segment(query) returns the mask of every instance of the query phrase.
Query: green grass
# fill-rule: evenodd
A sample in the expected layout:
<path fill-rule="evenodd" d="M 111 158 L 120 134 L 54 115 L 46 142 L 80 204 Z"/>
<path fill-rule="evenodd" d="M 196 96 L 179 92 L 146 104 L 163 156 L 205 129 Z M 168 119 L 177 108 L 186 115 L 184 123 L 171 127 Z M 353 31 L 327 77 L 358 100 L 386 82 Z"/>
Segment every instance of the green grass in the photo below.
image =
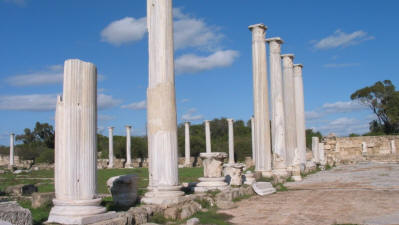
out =
<path fill-rule="evenodd" d="M 31 207 L 31 203 L 29 200 L 25 200 L 23 201 L 18 201 L 18 202 L 21 206 L 21 207 L 29 209 L 31 211 L 33 219 L 33 225 L 40 225 L 47 220 L 51 207 L 51 205 L 49 205 L 39 208 L 34 209 Z"/>
<path fill-rule="evenodd" d="M 233 202 L 237 202 L 242 200 L 247 199 L 253 196 L 254 195 L 243 195 L 238 197 L 234 199 L 233 198 Z"/>
<path fill-rule="evenodd" d="M 276 183 L 278 184 L 274 185 L 274 189 L 275 188 L 277 192 L 281 192 L 288 191 L 288 188 L 283 185 L 285 184 L 280 183 Z"/>
<path fill-rule="evenodd" d="M 200 224 L 206 224 L 225 225 L 232 225 L 232 223 L 229 223 L 228 220 L 232 218 L 232 216 L 225 214 L 219 213 L 217 212 L 217 208 L 210 208 L 208 211 L 204 212 L 198 212 L 192 216 L 197 218 L 200 220 Z"/>

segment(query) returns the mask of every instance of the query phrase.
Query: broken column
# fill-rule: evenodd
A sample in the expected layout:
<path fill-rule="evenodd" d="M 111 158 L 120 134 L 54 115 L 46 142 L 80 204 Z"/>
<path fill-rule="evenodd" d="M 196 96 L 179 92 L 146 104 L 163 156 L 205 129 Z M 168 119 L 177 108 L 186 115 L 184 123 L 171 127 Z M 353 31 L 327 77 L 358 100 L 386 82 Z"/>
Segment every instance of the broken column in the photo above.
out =
<path fill-rule="evenodd" d="M 249 28 L 252 33 L 252 49 L 253 71 L 254 107 L 255 129 L 255 171 L 261 173 L 264 177 L 272 177 L 271 168 L 271 154 L 270 131 L 269 119 L 268 102 L 267 66 L 266 55 L 265 35 L 267 28 L 264 24 L 257 24 L 249 26 Z"/>
<path fill-rule="evenodd" d="M 301 168 L 305 169 L 306 161 L 306 140 L 305 121 L 304 98 L 304 94 L 303 83 L 302 72 L 303 64 L 293 64 L 294 74 L 295 101 L 295 105 L 296 109 L 295 111 L 296 125 L 297 145 L 299 156 L 299 161 L 301 165 Z"/>
<path fill-rule="evenodd" d="M 186 121 L 185 124 L 185 167 L 191 167 L 191 163 L 190 158 L 191 158 L 190 153 L 190 122 Z"/>
<path fill-rule="evenodd" d="M 319 137 L 312 137 L 312 150 L 313 160 L 316 165 L 320 164 L 319 149 Z"/>
<path fill-rule="evenodd" d="M 56 108 L 55 125 L 56 129 L 55 134 L 55 191 L 56 197 L 53 201 L 54 205 L 51 210 L 49 215 L 48 222 L 52 223 L 69 224 L 87 224 L 112 218 L 117 215 L 114 213 L 105 213 L 107 208 L 100 206 L 101 198 L 97 197 L 96 187 L 97 155 L 97 73 L 95 65 L 75 59 L 65 61 L 64 70 L 63 97 L 58 96 Z"/>
<path fill-rule="evenodd" d="M 114 167 L 113 158 L 114 160 L 113 145 L 113 131 L 114 127 L 108 127 L 109 141 L 109 157 L 108 168 L 112 168 Z"/>
<path fill-rule="evenodd" d="M 12 169 L 14 165 L 14 145 L 15 135 L 16 134 L 12 133 L 10 135 L 10 145 L 9 160 L 9 168 Z"/>
<path fill-rule="evenodd" d="M 323 170 L 325 170 L 325 167 L 327 163 L 325 153 L 324 143 L 319 142 L 321 143 L 318 144 L 319 150 L 319 154 L 320 164 L 320 168 Z"/>
<path fill-rule="evenodd" d="M 125 168 L 133 168 L 131 160 L 131 129 L 132 127 L 128 125 L 126 127 L 126 159 Z"/>
<path fill-rule="evenodd" d="M 205 128 L 206 144 L 206 151 L 207 153 L 211 153 L 211 139 L 210 126 L 210 122 L 209 120 L 205 120 Z"/>
<path fill-rule="evenodd" d="M 233 164 L 235 163 L 234 154 L 234 136 L 233 119 L 227 119 L 228 125 L 228 139 L 229 157 L 228 162 L 229 164 Z"/>
<path fill-rule="evenodd" d="M 149 79 L 147 93 L 147 130 L 148 142 L 149 164 L 149 190 L 142 199 L 142 202 L 146 204 L 170 204 L 179 202 L 184 193 L 180 191 L 181 187 L 178 178 L 178 165 L 177 122 L 175 89 L 174 56 L 172 0 L 147 0 L 147 20 L 149 59 Z"/>
<path fill-rule="evenodd" d="M 228 186 L 226 182 L 225 183 L 225 178 L 222 174 L 223 170 L 223 164 L 224 160 L 227 156 L 227 154 L 223 152 L 213 152 L 209 153 L 199 153 L 202 160 L 204 169 L 204 177 L 199 178 L 200 183 L 198 183 L 194 189 L 195 192 L 206 192 L 210 190 L 225 190 Z"/>
<path fill-rule="evenodd" d="M 391 154 L 396 154 L 396 149 L 395 140 L 391 140 L 390 142 L 391 148 Z"/>
<path fill-rule="evenodd" d="M 284 108 L 283 95 L 283 86 L 281 64 L 281 44 L 284 42 L 278 37 L 274 38 L 270 38 L 265 40 L 269 43 L 270 61 L 270 75 L 271 89 L 272 121 L 272 138 L 273 160 L 273 174 L 279 176 L 284 177 L 288 176 L 286 159 L 285 128 Z"/>

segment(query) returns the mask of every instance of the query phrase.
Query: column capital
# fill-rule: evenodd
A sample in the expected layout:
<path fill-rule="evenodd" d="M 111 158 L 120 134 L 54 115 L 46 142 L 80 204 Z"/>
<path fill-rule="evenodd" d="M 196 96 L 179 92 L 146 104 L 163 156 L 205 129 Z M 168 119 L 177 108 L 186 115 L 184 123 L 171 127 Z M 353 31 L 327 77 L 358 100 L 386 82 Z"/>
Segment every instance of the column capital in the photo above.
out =
<path fill-rule="evenodd" d="M 278 44 L 282 44 L 285 42 L 279 37 L 271 37 L 273 38 L 268 38 L 264 40 L 269 43 L 272 42 L 277 42 Z"/>
<path fill-rule="evenodd" d="M 296 67 L 300 67 L 302 70 L 303 66 L 302 64 L 295 64 L 292 66 Z"/>
<path fill-rule="evenodd" d="M 209 123 L 211 121 L 209 120 L 204 120 L 205 123 Z"/>
<path fill-rule="evenodd" d="M 229 119 L 225 119 L 229 122 L 233 122 L 235 120 L 231 118 L 227 118 Z"/>
<path fill-rule="evenodd" d="M 190 125 L 192 123 L 190 121 L 186 121 L 183 123 L 188 124 Z"/>
<path fill-rule="evenodd" d="M 107 128 L 110 130 L 113 130 L 115 128 L 111 126 Z"/>
<path fill-rule="evenodd" d="M 255 24 L 248 26 L 249 30 L 251 30 L 251 31 L 255 28 L 259 28 L 265 30 L 266 30 L 269 28 L 262 23 L 257 23 L 259 24 Z"/>
<path fill-rule="evenodd" d="M 281 57 L 282 59 L 287 57 L 292 59 L 292 61 L 295 57 L 295 55 L 290 53 L 288 54 L 282 54 Z"/>
<path fill-rule="evenodd" d="M 15 134 L 14 133 L 10 133 L 10 136 L 15 136 Z"/>
<path fill-rule="evenodd" d="M 126 125 L 125 127 L 129 129 L 133 128 L 132 127 L 131 125 Z"/>

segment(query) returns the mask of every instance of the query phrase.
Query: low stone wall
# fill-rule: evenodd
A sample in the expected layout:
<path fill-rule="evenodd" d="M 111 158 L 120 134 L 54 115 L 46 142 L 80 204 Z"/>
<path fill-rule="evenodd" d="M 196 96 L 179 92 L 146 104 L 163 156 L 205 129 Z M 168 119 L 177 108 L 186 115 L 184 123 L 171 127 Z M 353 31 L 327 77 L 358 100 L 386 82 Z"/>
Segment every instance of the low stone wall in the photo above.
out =
<path fill-rule="evenodd" d="M 397 161 L 399 156 L 395 149 L 399 142 L 399 136 L 392 136 L 370 136 L 348 137 L 327 137 L 322 140 L 324 144 L 325 151 L 327 162 L 330 165 L 345 164 L 354 163 L 362 161 L 368 161 L 372 160 L 383 161 Z"/>
<path fill-rule="evenodd" d="M 18 157 L 20 156 L 14 156 L 14 165 L 19 168 L 30 168 L 32 166 L 33 162 L 32 160 L 22 160 Z M 10 159 L 9 155 L 1 155 L 0 153 L 0 166 L 7 167 L 9 165 Z"/>

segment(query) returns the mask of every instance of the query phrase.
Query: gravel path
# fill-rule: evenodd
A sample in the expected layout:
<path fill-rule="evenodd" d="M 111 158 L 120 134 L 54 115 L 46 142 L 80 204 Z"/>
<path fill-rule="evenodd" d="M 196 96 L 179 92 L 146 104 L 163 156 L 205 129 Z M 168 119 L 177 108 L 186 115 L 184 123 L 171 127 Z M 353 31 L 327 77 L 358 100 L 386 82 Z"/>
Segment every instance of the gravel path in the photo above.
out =
<path fill-rule="evenodd" d="M 236 208 L 225 210 L 220 210 L 221 213 L 225 213 L 233 216 L 230 222 L 237 224 L 303 225 L 360 224 L 399 224 L 399 164 L 374 163 L 340 166 L 334 168 L 328 171 L 324 171 L 308 176 L 301 182 L 290 182 L 285 185 L 290 190 L 263 197 L 257 196 L 238 202 Z"/>

